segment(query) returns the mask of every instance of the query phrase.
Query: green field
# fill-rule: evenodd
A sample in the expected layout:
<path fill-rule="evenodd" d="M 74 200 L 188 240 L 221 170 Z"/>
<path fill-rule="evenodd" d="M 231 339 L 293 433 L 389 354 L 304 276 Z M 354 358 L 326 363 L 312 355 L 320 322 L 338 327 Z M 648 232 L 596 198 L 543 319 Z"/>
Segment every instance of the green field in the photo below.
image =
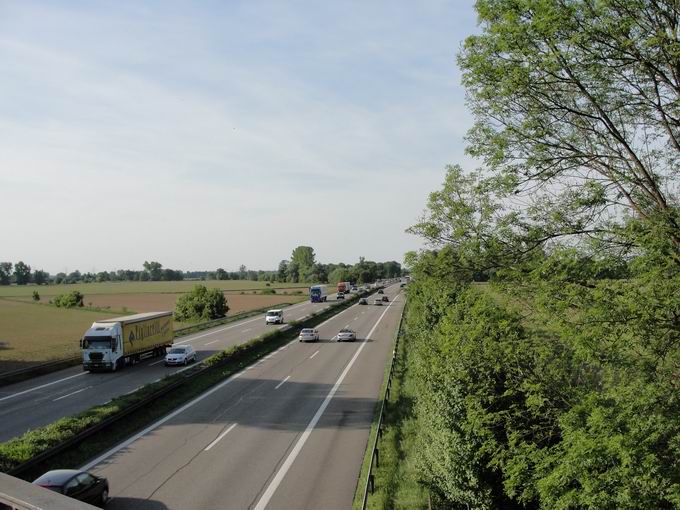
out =
<path fill-rule="evenodd" d="M 95 321 L 104 317 L 117 315 L 99 311 L 95 312 L 77 309 L 61 309 L 54 307 L 0 299 L 0 370 L 6 370 L 53 359 L 61 358 L 79 353 L 79 340 L 86 329 Z"/>
<path fill-rule="evenodd" d="M 265 282 L 258 282 L 246 280 L 210 280 L 206 281 L 147 282 L 112 282 L 51 285 L 0 286 L 0 297 L 30 297 L 36 289 L 41 296 L 50 297 L 76 290 L 86 295 L 101 294 L 128 294 L 151 293 L 181 293 L 190 291 L 196 284 L 202 284 L 209 288 L 216 288 L 228 291 L 255 290 L 267 288 Z M 271 288 L 294 288 L 307 289 L 311 284 L 304 283 L 271 283 Z"/>

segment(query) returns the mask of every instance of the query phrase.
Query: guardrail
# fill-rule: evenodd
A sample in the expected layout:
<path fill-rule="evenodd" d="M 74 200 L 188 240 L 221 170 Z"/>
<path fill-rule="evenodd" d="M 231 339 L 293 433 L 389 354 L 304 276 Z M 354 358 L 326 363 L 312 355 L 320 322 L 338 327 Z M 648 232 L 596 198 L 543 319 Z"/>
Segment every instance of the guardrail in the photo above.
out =
<path fill-rule="evenodd" d="M 382 402 L 377 424 L 375 440 L 372 448 L 371 457 L 368 469 L 362 502 L 361 509 L 366 510 L 369 488 L 372 495 L 375 489 L 375 478 L 373 472 L 373 465 L 379 466 L 379 451 L 378 444 L 379 440 L 382 436 L 385 419 L 384 414 L 386 403 L 389 398 L 397 357 L 399 345 L 399 341 L 402 334 L 401 330 L 403 321 L 403 309 L 402 311 L 393 350 L 389 373 Z"/>

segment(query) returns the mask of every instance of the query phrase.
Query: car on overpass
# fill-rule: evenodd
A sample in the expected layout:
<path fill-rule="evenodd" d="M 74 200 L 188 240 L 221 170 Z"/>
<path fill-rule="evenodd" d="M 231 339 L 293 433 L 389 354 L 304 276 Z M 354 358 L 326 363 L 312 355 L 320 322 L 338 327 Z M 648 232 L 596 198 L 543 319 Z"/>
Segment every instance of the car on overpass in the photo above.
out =
<path fill-rule="evenodd" d="M 104 507 L 109 499 L 109 484 L 106 478 L 96 476 L 85 471 L 69 469 L 50 470 L 32 482 L 34 484 L 64 495 L 68 496 L 74 499 Z"/>

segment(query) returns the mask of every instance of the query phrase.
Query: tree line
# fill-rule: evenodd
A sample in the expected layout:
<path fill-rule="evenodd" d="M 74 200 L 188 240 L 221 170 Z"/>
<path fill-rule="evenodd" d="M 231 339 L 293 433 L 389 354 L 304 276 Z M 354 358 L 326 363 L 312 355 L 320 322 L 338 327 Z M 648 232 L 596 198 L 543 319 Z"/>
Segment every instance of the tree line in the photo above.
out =
<path fill-rule="evenodd" d="M 402 275 L 402 265 L 396 261 L 380 262 L 366 261 L 364 257 L 360 257 L 358 262 L 352 266 L 344 263 L 333 264 L 335 263 L 324 264 L 316 262 L 316 256 L 313 248 L 308 246 L 298 246 L 293 251 L 289 260 L 281 260 L 276 275 L 277 281 L 296 283 L 300 282 L 315 283 L 328 283 L 335 284 L 341 281 L 347 281 L 360 284 L 374 282 L 379 279 L 392 278 Z"/>
<path fill-rule="evenodd" d="M 184 271 L 165 268 L 157 261 L 144 261 L 143 270 L 123 270 L 80 273 L 79 269 L 67 274 L 62 272 L 53 275 L 41 270 L 33 270 L 22 261 L 16 263 L 6 262 L 0 263 L 0 285 L 25 285 L 31 283 L 39 285 L 50 283 L 59 284 L 130 281 L 179 281 L 187 279 L 214 280 L 239 280 L 300 283 L 336 283 L 340 281 L 349 281 L 359 283 L 371 283 L 379 279 L 398 277 L 402 274 L 401 264 L 395 261 L 381 262 L 366 261 L 363 257 L 354 265 L 342 263 L 336 264 L 327 264 L 317 263 L 313 247 L 299 246 L 293 250 L 290 260 L 281 260 L 277 271 L 250 270 L 244 265 L 240 266 L 238 271 L 227 271 L 222 268 L 212 271 Z"/>
<path fill-rule="evenodd" d="M 469 152 L 485 162 L 482 170 L 466 171 L 459 166 L 449 166 L 442 187 L 431 194 L 422 219 L 408 230 L 429 242 L 429 249 L 407 254 L 407 264 L 413 272 L 405 320 L 409 354 L 409 372 L 416 379 L 417 475 L 438 508 L 517 509 L 552 508 L 614 509 L 680 508 L 680 213 L 678 167 L 680 160 L 680 75 L 678 69 L 680 12 L 675 1 L 612 0 L 592 1 L 477 0 L 481 33 L 467 39 L 458 59 L 476 123 L 468 135 Z"/>
<path fill-rule="evenodd" d="M 86 283 L 117 281 L 179 281 L 185 279 L 185 274 L 180 270 L 175 270 L 163 267 L 161 263 L 154 261 L 144 261 L 143 270 L 131 270 L 103 271 L 95 273 L 91 272 L 82 273 L 78 270 L 68 273 L 62 272 L 52 275 L 42 270 L 32 270 L 30 266 L 21 261 L 14 264 L 10 262 L 0 262 L 0 285 L 9 285 L 14 284 L 21 285 L 32 284 L 41 285 L 50 283 L 59 284 Z"/>

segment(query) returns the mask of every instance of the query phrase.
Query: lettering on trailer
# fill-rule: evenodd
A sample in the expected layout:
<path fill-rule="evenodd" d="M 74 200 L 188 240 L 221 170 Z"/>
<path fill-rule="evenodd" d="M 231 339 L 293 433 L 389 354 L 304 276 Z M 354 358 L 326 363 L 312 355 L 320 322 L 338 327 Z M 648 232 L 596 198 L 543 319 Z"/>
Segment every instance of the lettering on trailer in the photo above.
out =
<path fill-rule="evenodd" d="M 170 327 L 170 320 L 167 320 L 161 324 L 160 320 L 153 321 L 155 322 L 140 325 L 136 325 L 132 328 L 128 337 L 130 344 L 137 340 L 143 340 L 151 336 L 159 335 L 164 335 Z"/>

